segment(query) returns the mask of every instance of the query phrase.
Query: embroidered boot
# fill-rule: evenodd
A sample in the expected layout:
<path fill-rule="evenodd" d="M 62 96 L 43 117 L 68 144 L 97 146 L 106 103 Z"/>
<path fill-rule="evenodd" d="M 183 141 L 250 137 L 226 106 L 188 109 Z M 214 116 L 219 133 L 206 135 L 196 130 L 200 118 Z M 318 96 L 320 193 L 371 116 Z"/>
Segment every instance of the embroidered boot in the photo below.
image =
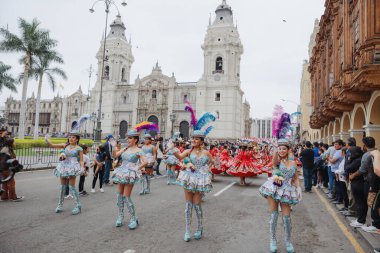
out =
<path fill-rule="evenodd" d="M 283 216 L 284 229 L 285 235 L 285 240 L 287 253 L 294 253 L 294 248 L 291 242 L 291 235 L 292 227 L 291 220 L 290 216 Z"/>
<path fill-rule="evenodd" d="M 118 213 L 118 217 L 116 223 L 116 227 L 121 227 L 123 225 L 124 213 L 124 199 L 126 198 L 119 193 L 117 193 L 117 199 Z"/>
<path fill-rule="evenodd" d="M 135 209 L 134 204 L 131 199 L 130 197 L 125 197 L 125 201 L 128 211 L 130 215 L 130 221 L 128 225 L 129 229 L 133 230 L 134 229 L 137 227 L 138 223 L 138 219 L 135 214 Z"/>
<path fill-rule="evenodd" d="M 197 229 L 194 234 L 194 239 L 198 240 L 202 238 L 203 230 L 203 223 L 202 225 L 203 217 L 203 213 L 201 205 L 195 204 L 194 203 L 194 208 L 196 213 L 198 224 Z"/>
<path fill-rule="evenodd" d="M 190 202 L 186 202 L 185 213 L 186 228 L 185 232 L 184 239 L 186 242 L 190 241 L 190 228 L 192 216 L 192 212 L 193 204 Z"/>
<path fill-rule="evenodd" d="M 60 193 L 59 202 L 57 208 L 55 210 L 56 213 L 58 213 L 62 212 L 63 205 L 64 201 L 64 197 L 66 186 L 67 185 L 61 185 Z"/>
<path fill-rule="evenodd" d="M 79 194 L 77 190 L 74 186 L 69 185 L 69 189 L 70 189 L 72 196 L 73 194 L 75 205 L 76 205 L 72 210 L 72 214 L 75 215 L 79 214 L 81 211 L 81 204 L 79 198 Z"/>
<path fill-rule="evenodd" d="M 277 244 L 276 233 L 278 217 L 279 214 L 278 211 L 274 211 L 271 213 L 270 224 L 270 252 L 272 253 L 276 253 L 277 251 Z"/>

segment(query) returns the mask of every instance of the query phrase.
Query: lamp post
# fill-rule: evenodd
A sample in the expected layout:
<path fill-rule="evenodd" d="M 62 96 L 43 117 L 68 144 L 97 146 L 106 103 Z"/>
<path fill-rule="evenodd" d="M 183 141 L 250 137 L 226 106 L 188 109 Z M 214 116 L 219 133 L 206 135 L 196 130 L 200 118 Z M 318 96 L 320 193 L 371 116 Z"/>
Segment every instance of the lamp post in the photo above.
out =
<path fill-rule="evenodd" d="M 103 2 L 105 5 L 106 18 L 105 21 L 105 29 L 104 36 L 103 49 L 102 70 L 100 84 L 100 89 L 99 104 L 97 118 L 97 124 L 95 132 L 95 136 L 94 140 L 97 142 L 101 142 L 101 119 L 102 111 L 101 113 L 102 99 L 103 84 L 104 78 L 104 66 L 106 59 L 105 53 L 106 51 L 107 26 L 108 22 L 108 15 L 111 5 L 115 6 L 118 12 L 118 17 L 120 17 L 120 13 L 115 2 L 112 0 L 98 0 L 94 2 L 92 6 L 89 10 L 92 14 L 95 10 L 94 9 L 95 5 L 99 2 Z M 126 6 L 128 4 L 124 1 L 122 2 L 122 6 Z"/>
<path fill-rule="evenodd" d="M 175 114 L 172 112 L 169 116 L 172 124 L 171 127 L 171 138 L 173 136 L 174 130 L 173 128 L 174 122 L 176 119 L 176 114 Z"/>

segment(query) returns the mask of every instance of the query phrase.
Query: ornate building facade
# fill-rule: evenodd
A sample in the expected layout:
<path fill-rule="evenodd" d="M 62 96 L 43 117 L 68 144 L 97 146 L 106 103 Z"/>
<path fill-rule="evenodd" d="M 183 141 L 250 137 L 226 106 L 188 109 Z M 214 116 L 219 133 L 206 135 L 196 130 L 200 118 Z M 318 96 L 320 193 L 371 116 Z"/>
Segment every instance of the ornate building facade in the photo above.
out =
<path fill-rule="evenodd" d="M 327 0 L 325 4 L 326 8 L 319 24 L 320 28 L 316 38 L 316 45 L 311 56 L 309 70 L 311 75 L 312 89 L 312 103 L 314 110 L 310 118 L 310 126 L 321 131 L 321 137 L 312 137 L 329 143 L 338 138 L 345 139 L 349 136 L 355 137 L 360 145 L 363 136 L 373 136 L 380 144 L 380 0 L 355 0 L 349 1 Z"/>
<path fill-rule="evenodd" d="M 314 139 L 314 135 L 315 136 L 319 135 L 320 130 L 311 129 L 310 125 L 309 123 L 313 108 L 311 105 L 311 83 L 310 74 L 308 70 L 310 65 L 308 60 L 305 60 L 304 64 L 303 64 L 301 81 L 300 90 L 300 101 L 299 110 L 301 114 L 299 122 L 300 132 L 300 140 L 303 141 Z M 311 57 L 313 48 L 314 49 L 316 36 L 319 30 L 319 21 L 317 18 L 314 23 L 314 27 L 313 32 L 310 37 L 309 48 L 309 57 Z"/>
<path fill-rule="evenodd" d="M 150 75 L 140 78 L 139 75 L 132 84 L 130 74 L 134 60 L 131 42 L 126 39 L 125 34 L 126 28 L 119 15 L 110 25 L 110 32 L 101 42 L 96 57 L 98 61 L 98 76 L 94 87 L 88 97 L 79 90 L 69 97 L 53 99 L 61 101 L 58 112 L 60 127 L 58 132 L 68 132 L 75 121 L 83 114 L 91 114 L 96 113 L 99 105 L 100 94 L 102 94 L 102 134 L 113 134 L 122 138 L 131 127 L 142 121 L 149 121 L 157 123 L 160 129 L 160 135 L 166 138 L 170 137 L 171 133 L 178 131 L 185 137 L 190 136 L 190 114 L 184 110 L 186 100 L 190 101 L 195 109 L 198 117 L 204 112 L 214 112 L 217 117 L 215 128 L 210 134 L 210 138 L 238 138 L 248 136 L 251 131 L 250 104 L 243 100 L 244 93 L 241 89 L 240 76 L 240 64 L 243 48 L 237 28 L 233 21 L 233 13 L 231 7 L 223 0 L 216 10 L 215 20 L 209 24 L 202 48 L 204 57 L 204 72 L 198 82 L 178 82 L 173 74 L 165 75 L 157 62 Z M 89 123 L 80 130 L 91 134 L 94 128 L 93 123 Z M 104 40 L 106 40 L 105 61 L 104 73 L 102 76 L 103 53 Z M 15 101 L 10 99 L 6 102 L 11 108 Z M 17 110 L 8 114 L 16 119 Z M 50 125 L 48 129 L 41 129 L 45 132 L 54 130 Z M 103 76 L 102 93 L 101 86 Z"/>

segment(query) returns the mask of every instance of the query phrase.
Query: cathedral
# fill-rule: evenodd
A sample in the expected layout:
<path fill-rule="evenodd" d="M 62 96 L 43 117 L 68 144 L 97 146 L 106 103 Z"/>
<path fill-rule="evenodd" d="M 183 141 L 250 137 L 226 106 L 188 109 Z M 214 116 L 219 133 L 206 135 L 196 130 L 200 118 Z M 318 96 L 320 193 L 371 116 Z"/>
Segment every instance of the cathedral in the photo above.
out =
<path fill-rule="evenodd" d="M 173 132 L 180 132 L 184 138 L 191 135 L 190 114 L 184 110 L 186 100 L 190 101 L 199 118 L 204 112 L 214 112 L 217 118 L 213 130 L 208 137 L 217 139 L 250 137 L 252 121 L 250 117 L 250 106 L 248 102 L 243 100 L 244 93 L 241 88 L 240 81 L 240 68 L 241 56 L 244 51 L 237 28 L 233 20 L 233 13 L 231 7 L 223 0 L 216 10 L 215 20 L 209 24 L 202 47 L 204 58 L 204 72 L 197 82 L 178 82 L 174 74 L 165 75 L 157 62 L 148 76 L 142 77 L 138 76 L 132 84 L 130 74 L 134 59 L 131 42 L 126 39 L 125 32 L 126 28 L 119 15 L 112 23 L 107 37 L 102 39 L 101 44 L 96 56 L 98 62 L 96 83 L 89 96 L 84 94 L 80 88 L 73 94 L 67 97 L 41 101 L 41 113 L 46 115 L 40 118 L 45 125 L 40 125 L 42 134 L 50 132 L 69 132 L 74 122 L 83 114 L 96 115 L 99 105 L 100 94 L 102 94 L 102 135 L 112 134 L 123 139 L 130 128 L 142 121 L 150 121 L 159 124 L 159 135 L 165 138 L 169 138 Z M 6 111 L 8 115 L 10 127 L 15 126 L 18 120 L 16 114 L 19 101 L 9 98 L 6 103 Z M 28 106 L 26 131 L 33 132 L 33 106 Z M 89 121 L 80 132 L 93 133 L 95 121 L 93 116 L 93 124 Z M 104 41 L 106 43 L 104 67 L 104 73 L 102 73 Z M 28 99 L 28 104 L 33 104 L 34 96 Z M 50 122 L 55 122 L 55 125 L 49 125 Z"/>

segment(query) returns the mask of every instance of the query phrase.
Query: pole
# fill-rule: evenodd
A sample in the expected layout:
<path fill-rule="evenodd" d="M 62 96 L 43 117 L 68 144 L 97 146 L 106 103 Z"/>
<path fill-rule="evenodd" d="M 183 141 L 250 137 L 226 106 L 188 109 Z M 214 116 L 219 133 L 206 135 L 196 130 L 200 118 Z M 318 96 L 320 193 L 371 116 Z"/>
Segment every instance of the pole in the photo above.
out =
<path fill-rule="evenodd" d="M 102 133 L 101 126 L 101 116 L 102 96 L 103 87 L 104 75 L 104 68 L 105 60 L 106 44 L 108 16 L 110 3 L 107 1 L 105 1 L 106 5 L 106 13 L 105 32 L 104 39 L 103 52 L 102 71 L 101 77 L 100 88 L 99 105 L 97 119 L 97 125 L 95 141 L 100 143 L 101 139 L 101 131 Z"/>

